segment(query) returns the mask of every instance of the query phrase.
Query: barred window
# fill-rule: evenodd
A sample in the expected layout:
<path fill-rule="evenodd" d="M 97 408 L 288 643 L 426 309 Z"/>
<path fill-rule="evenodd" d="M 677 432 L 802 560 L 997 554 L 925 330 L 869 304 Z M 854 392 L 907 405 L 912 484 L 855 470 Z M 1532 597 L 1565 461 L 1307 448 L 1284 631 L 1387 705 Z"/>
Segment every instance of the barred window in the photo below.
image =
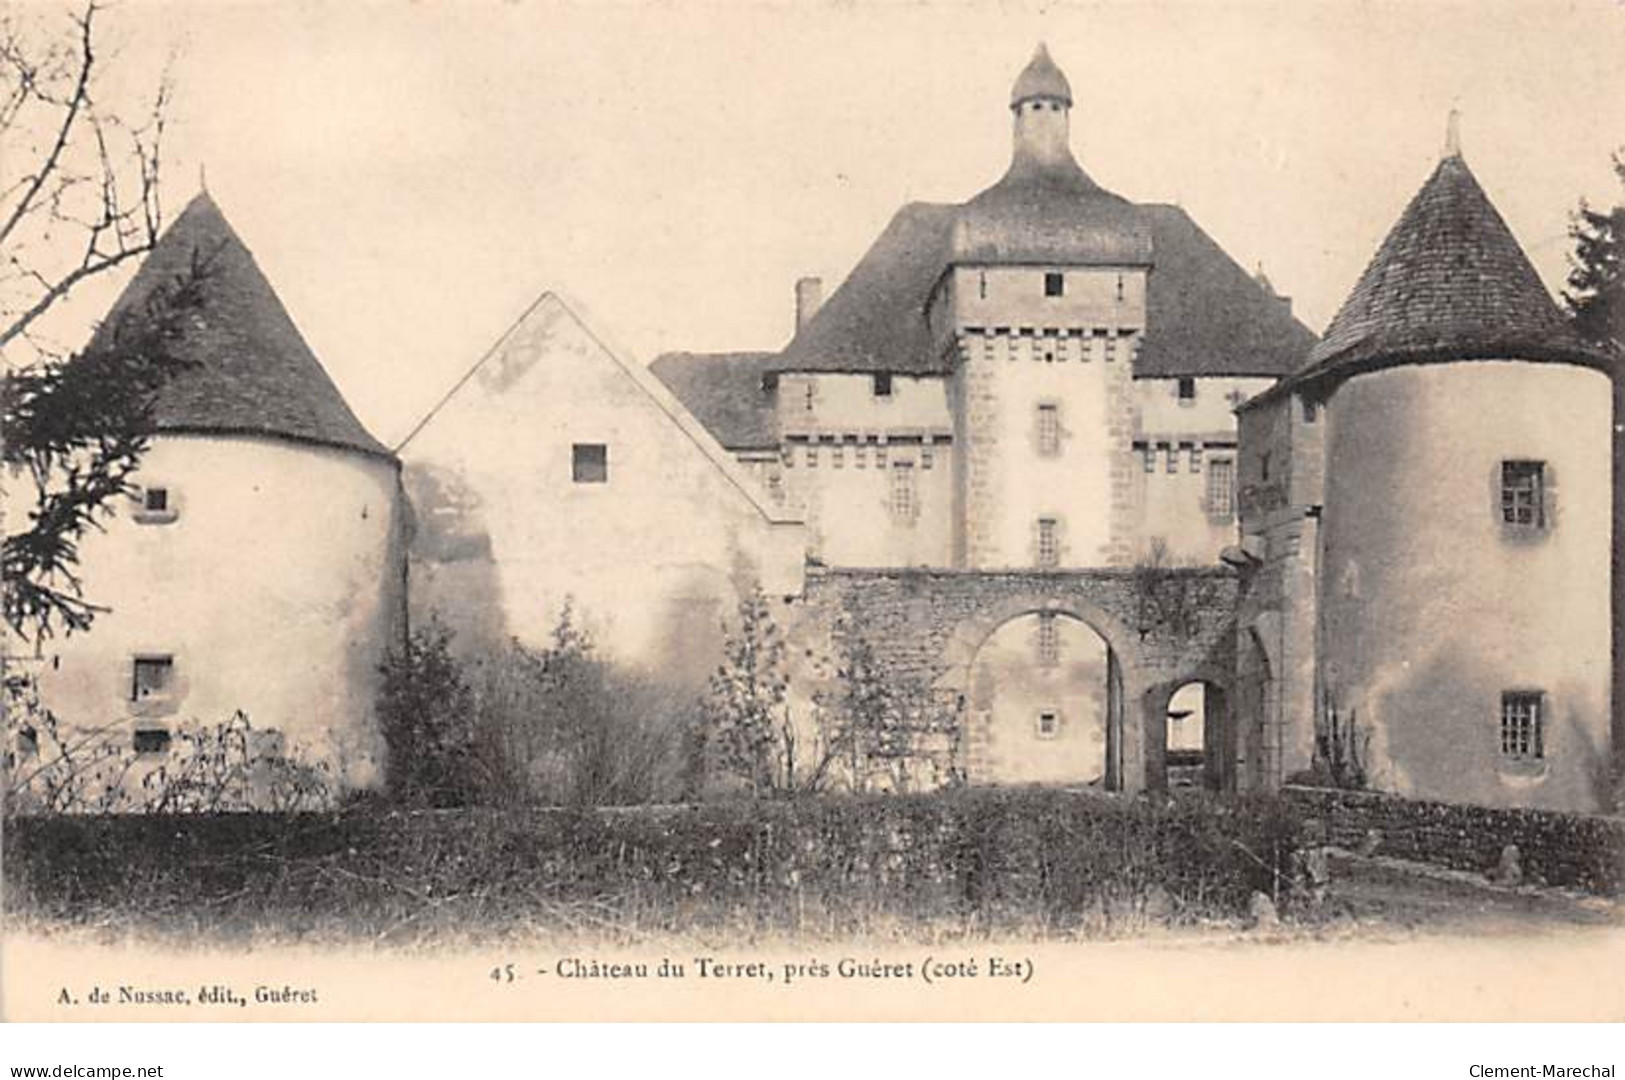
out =
<path fill-rule="evenodd" d="M 1059 565 L 1058 525 L 1057 519 L 1050 517 L 1042 517 L 1037 520 L 1037 540 L 1036 549 L 1037 565 L 1042 568 L 1053 568 Z"/>
<path fill-rule="evenodd" d="M 895 462 L 891 470 L 891 481 L 890 502 L 891 512 L 894 517 L 901 520 L 911 520 L 916 512 L 917 504 L 914 471 L 911 462 Z"/>
<path fill-rule="evenodd" d="M 1056 666 L 1059 662 L 1059 629 L 1057 617 L 1054 613 L 1046 612 L 1039 615 L 1036 652 L 1038 664 L 1047 667 Z"/>
<path fill-rule="evenodd" d="M 1037 406 L 1037 442 L 1040 455 L 1048 457 L 1058 456 L 1060 449 L 1059 407 L 1052 403 L 1044 403 Z"/>
<path fill-rule="evenodd" d="M 1231 516 L 1234 511 L 1234 461 L 1228 458 L 1216 458 L 1210 462 L 1207 472 L 1206 493 L 1206 509 L 1209 516 L 1222 518 Z"/>
<path fill-rule="evenodd" d="M 1542 528 L 1546 525 L 1544 504 L 1545 484 L 1545 462 L 1525 460 L 1502 461 L 1501 482 L 1501 516 L 1504 524 L 1529 528 Z"/>
<path fill-rule="evenodd" d="M 1543 719 L 1544 694 L 1533 691 L 1511 691 L 1502 693 L 1500 736 L 1501 753 L 1504 757 L 1522 760 L 1534 760 L 1544 758 Z"/>

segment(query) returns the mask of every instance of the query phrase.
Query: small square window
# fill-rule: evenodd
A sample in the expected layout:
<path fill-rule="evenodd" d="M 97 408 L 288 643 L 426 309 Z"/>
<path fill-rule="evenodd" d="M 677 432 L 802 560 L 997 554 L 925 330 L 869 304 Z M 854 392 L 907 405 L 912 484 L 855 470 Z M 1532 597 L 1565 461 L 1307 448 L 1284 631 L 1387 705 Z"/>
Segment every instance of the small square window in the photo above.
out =
<path fill-rule="evenodd" d="M 1058 710 L 1052 709 L 1044 709 L 1039 711 L 1037 715 L 1036 732 L 1039 739 L 1051 739 L 1058 736 L 1060 728 L 1060 714 Z"/>
<path fill-rule="evenodd" d="M 596 484 L 607 483 L 608 477 L 607 444 L 598 444 L 575 443 L 572 447 L 572 481 L 578 484 Z"/>
<path fill-rule="evenodd" d="M 150 485 L 136 489 L 133 494 L 136 504 L 133 517 L 137 522 L 147 524 L 162 524 L 174 521 L 177 517 L 174 493 L 170 487 L 162 485 Z"/>
<path fill-rule="evenodd" d="M 1545 463 L 1540 461 L 1510 460 L 1502 462 L 1501 483 L 1501 515 L 1504 524 L 1518 527 L 1536 529 L 1545 527 Z"/>
<path fill-rule="evenodd" d="M 1046 297 L 1062 297 L 1065 292 L 1065 278 L 1063 273 L 1057 272 L 1047 272 L 1044 276 L 1044 293 Z"/>
<path fill-rule="evenodd" d="M 141 656 L 134 659 L 132 667 L 131 701 L 137 703 L 154 699 L 163 699 L 169 697 L 173 690 L 174 680 L 174 665 L 173 656 Z"/>
<path fill-rule="evenodd" d="M 872 382 L 874 397 L 891 397 L 893 393 L 893 376 L 889 373 L 875 373 Z"/>
<path fill-rule="evenodd" d="M 171 733 L 165 728 L 138 728 L 133 733 L 133 750 L 139 755 L 160 755 L 168 752 L 171 744 Z"/>
<path fill-rule="evenodd" d="M 1544 758 L 1543 718 L 1544 693 L 1536 691 L 1510 691 L 1502 694 L 1501 704 L 1500 746 L 1503 757 L 1519 760 L 1536 760 Z"/>
<path fill-rule="evenodd" d="M 1197 386 L 1195 377 L 1182 377 L 1177 380 L 1176 390 L 1178 399 L 1183 403 L 1194 402 L 1197 396 Z"/>

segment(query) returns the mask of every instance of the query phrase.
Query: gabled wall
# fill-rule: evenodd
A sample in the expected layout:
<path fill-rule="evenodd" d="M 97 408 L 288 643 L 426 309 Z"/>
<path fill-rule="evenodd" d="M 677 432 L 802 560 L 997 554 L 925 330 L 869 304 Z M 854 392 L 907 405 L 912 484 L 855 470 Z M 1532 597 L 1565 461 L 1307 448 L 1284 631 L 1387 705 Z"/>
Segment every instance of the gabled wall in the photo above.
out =
<path fill-rule="evenodd" d="M 699 678 L 716 663 L 721 624 L 738 594 L 759 581 L 770 596 L 800 593 L 806 540 L 801 522 L 768 505 L 760 487 L 651 374 L 613 349 L 557 297 L 545 294 L 402 445 L 406 482 L 419 523 L 411 558 L 413 619 L 442 618 L 460 633 L 462 651 L 511 636 L 533 646 L 546 645 L 566 602 L 609 655 L 681 678 Z M 607 482 L 582 484 L 572 478 L 572 446 L 579 443 L 607 446 Z"/>

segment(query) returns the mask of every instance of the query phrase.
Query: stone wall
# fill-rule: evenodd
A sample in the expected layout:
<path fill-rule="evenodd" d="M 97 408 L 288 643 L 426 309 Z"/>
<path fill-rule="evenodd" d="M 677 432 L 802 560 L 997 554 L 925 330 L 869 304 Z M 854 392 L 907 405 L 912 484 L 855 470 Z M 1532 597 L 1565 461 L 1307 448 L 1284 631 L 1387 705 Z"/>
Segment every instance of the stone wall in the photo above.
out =
<path fill-rule="evenodd" d="M 1282 794 L 1325 824 L 1330 843 L 1371 854 L 1423 862 L 1465 871 L 1489 873 L 1498 867 L 1504 846 L 1517 845 L 1525 880 L 1618 895 L 1625 882 L 1625 820 L 1615 817 L 1534 810 L 1517 810 L 1410 800 L 1376 793 L 1287 786 Z"/>
<path fill-rule="evenodd" d="M 1119 688 L 1113 761 L 1108 768 L 1109 786 L 1126 790 L 1163 787 L 1166 714 L 1169 698 L 1184 683 L 1200 680 L 1226 694 L 1232 681 L 1236 578 L 1225 570 L 1162 570 L 1153 574 L 1129 569 L 983 572 L 917 569 L 814 569 L 809 571 L 804 596 L 795 606 L 791 639 L 799 657 L 840 656 L 846 637 L 860 633 L 868 640 L 882 669 L 899 684 L 926 688 L 942 706 L 965 709 L 977 653 L 998 628 L 1017 618 L 1047 611 L 1087 623 L 1110 647 Z M 1226 722 L 1225 717 L 1212 717 L 1215 728 Z"/>

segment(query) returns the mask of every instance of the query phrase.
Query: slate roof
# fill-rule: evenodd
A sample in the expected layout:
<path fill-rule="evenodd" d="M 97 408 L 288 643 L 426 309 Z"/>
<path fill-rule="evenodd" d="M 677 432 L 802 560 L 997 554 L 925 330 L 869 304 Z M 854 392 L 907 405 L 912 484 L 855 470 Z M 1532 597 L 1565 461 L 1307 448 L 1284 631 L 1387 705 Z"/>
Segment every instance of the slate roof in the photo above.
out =
<path fill-rule="evenodd" d="M 1568 362 L 1610 368 L 1607 356 L 1584 342 L 1555 304 L 1520 246 L 1459 153 L 1447 153 L 1386 237 L 1294 383 L 1349 374 L 1387 364 L 1482 358 L 1512 358 Z"/>
<path fill-rule="evenodd" d="M 115 305 L 97 336 L 99 341 L 120 313 L 142 303 L 156 286 L 190 270 L 195 254 L 208 268 L 203 284 L 204 301 L 176 351 L 196 364 L 167 382 L 156 403 L 156 421 L 159 431 L 255 434 L 335 447 L 390 458 L 394 456 L 364 429 L 310 349 L 250 253 L 207 192 L 197 196 L 163 234 Z"/>
<path fill-rule="evenodd" d="M 778 432 L 773 397 L 763 389 L 763 378 L 776 354 L 761 352 L 703 354 L 680 352 L 661 354 L 650 365 L 650 370 L 727 450 L 774 450 L 778 444 Z"/>
<path fill-rule="evenodd" d="M 1279 298 L 1259 284 L 1180 208 L 1161 204 L 1133 204 L 1094 185 L 1080 170 L 1083 180 L 1070 190 L 1050 188 L 1080 219 L 1098 220 L 1109 214 L 1125 261 L 1150 263 L 1147 332 L 1136 367 L 1138 377 L 1217 376 L 1285 377 L 1302 365 L 1316 339 Z M 975 215 L 978 200 L 963 205 L 905 204 L 846 279 L 771 365 L 780 371 L 947 373 L 946 360 L 932 353 L 924 306 L 937 280 L 953 261 L 976 261 L 978 253 L 959 224 Z M 1054 261 L 1063 261 L 1078 231 L 1051 228 Z M 1064 220 L 1067 206 L 1043 212 Z M 1034 251 L 1021 251 L 1039 261 L 1048 261 Z"/>

